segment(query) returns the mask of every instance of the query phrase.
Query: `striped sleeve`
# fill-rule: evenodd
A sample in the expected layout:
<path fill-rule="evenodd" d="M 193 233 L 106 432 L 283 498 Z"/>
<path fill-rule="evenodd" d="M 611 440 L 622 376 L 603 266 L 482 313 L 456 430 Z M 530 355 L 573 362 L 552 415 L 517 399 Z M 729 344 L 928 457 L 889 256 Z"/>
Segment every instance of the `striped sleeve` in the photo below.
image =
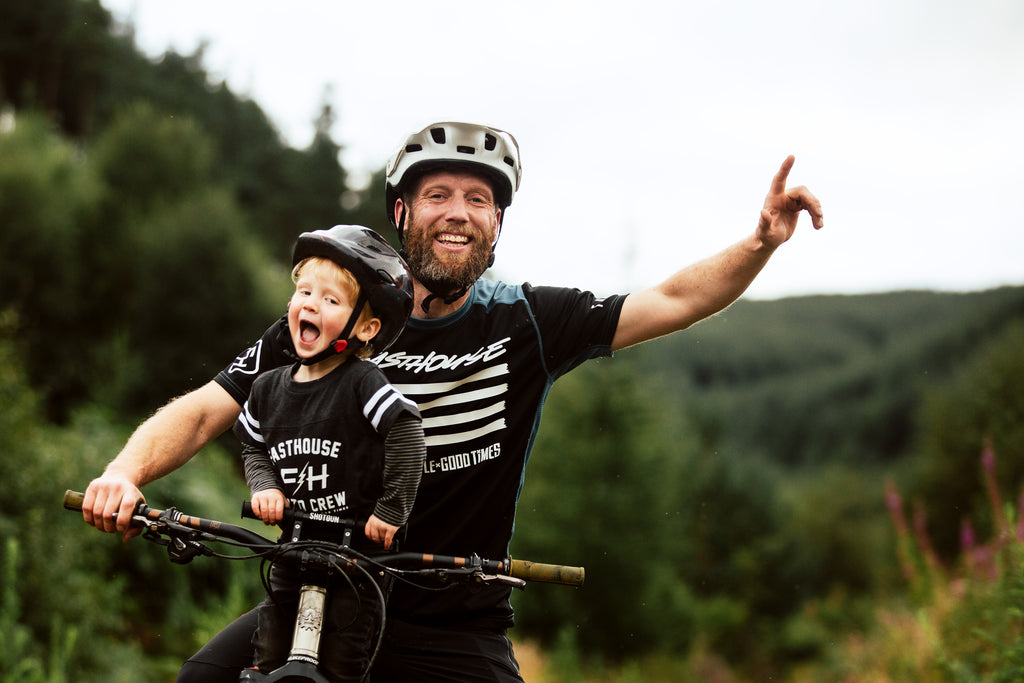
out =
<path fill-rule="evenodd" d="M 282 489 L 272 462 L 269 456 L 259 421 L 254 414 L 251 401 L 246 401 L 235 423 L 233 431 L 243 446 L 243 468 L 246 481 L 252 493 L 273 488 Z"/>
<path fill-rule="evenodd" d="M 421 478 L 426 449 L 421 421 L 418 416 L 403 415 L 398 418 L 385 440 L 384 493 L 375 506 L 374 514 L 384 522 L 397 526 L 404 525 L 412 508 Z"/>
<path fill-rule="evenodd" d="M 269 489 L 283 490 L 269 455 L 265 449 L 246 444 L 242 454 L 245 478 L 251 492 L 255 493 Z"/>

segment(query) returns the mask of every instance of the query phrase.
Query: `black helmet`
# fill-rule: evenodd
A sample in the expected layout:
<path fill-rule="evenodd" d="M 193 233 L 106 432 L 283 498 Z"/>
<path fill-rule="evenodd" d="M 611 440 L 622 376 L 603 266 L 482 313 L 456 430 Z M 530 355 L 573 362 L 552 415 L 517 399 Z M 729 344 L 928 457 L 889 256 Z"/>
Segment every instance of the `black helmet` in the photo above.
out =
<path fill-rule="evenodd" d="M 459 167 L 468 167 L 481 173 L 491 181 L 498 207 L 504 209 L 510 205 L 519 186 L 522 169 L 517 142 L 511 134 L 498 129 L 476 124 L 455 122 L 442 122 L 433 124 L 409 135 L 388 162 L 386 168 L 386 209 L 390 222 L 398 228 L 400 240 L 402 230 L 394 214 L 395 202 L 409 183 L 431 170 Z"/>
<path fill-rule="evenodd" d="M 374 349 L 379 352 L 389 347 L 401 333 L 412 310 L 412 282 L 405 262 L 383 237 L 369 228 L 355 225 L 338 225 L 328 229 L 302 233 L 295 244 L 292 260 L 293 266 L 310 257 L 320 257 L 328 259 L 351 272 L 360 286 L 359 300 L 343 336 L 348 336 L 365 302 L 369 302 L 375 315 L 381 322 L 381 327 L 373 342 Z M 353 340 L 343 340 L 351 347 Z M 343 344 L 336 352 L 345 349 Z"/>

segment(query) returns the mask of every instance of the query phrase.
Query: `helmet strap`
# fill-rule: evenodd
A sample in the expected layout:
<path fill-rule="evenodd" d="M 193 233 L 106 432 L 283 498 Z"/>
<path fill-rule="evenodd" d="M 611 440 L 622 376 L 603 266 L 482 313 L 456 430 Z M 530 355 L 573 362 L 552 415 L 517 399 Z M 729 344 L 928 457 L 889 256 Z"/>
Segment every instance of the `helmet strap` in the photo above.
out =
<path fill-rule="evenodd" d="M 421 303 L 421 308 L 425 314 L 429 314 L 429 307 L 432 301 L 439 299 L 448 306 L 453 303 L 463 296 L 469 291 L 469 287 L 466 287 L 454 293 L 444 296 L 436 294 L 432 292 L 425 297 Z"/>
<path fill-rule="evenodd" d="M 397 218 L 396 224 L 396 228 L 398 236 L 399 244 L 404 247 L 404 239 L 405 221 L 406 211 L 403 203 L 403 207 Z M 403 259 L 406 258 L 404 254 L 404 248 L 401 252 Z"/>
<path fill-rule="evenodd" d="M 487 267 L 489 268 L 493 266 L 495 259 L 495 255 L 497 244 L 500 238 L 503 225 L 503 222 L 507 206 L 501 209 L 501 217 L 498 219 L 496 227 L 496 234 L 491 247 L 492 248 Z"/>
<path fill-rule="evenodd" d="M 345 327 L 337 339 L 330 344 L 325 349 L 311 357 L 301 360 L 302 365 L 313 365 L 348 350 L 354 352 L 366 345 L 366 342 L 354 337 L 349 337 L 367 302 L 367 294 L 362 286 L 351 315 Z"/>

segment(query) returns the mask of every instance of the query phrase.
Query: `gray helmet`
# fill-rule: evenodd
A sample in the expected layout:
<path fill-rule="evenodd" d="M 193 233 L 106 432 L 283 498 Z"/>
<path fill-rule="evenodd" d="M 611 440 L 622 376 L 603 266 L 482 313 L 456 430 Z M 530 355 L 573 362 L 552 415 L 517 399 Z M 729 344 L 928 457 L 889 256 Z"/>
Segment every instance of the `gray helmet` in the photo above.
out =
<path fill-rule="evenodd" d="M 302 233 L 295 244 L 292 260 L 293 266 L 305 259 L 314 256 L 329 259 L 352 273 L 360 286 L 360 301 L 355 308 L 341 340 L 350 348 L 356 341 L 346 339 L 363 307 L 362 302 L 367 300 L 381 323 L 381 328 L 373 341 L 374 349 L 379 352 L 389 347 L 402 331 L 411 312 L 413 300 L 411 279 L 405 262 L 383 237 L 369 228 L 356 225 L 338 225 L 328 229 Z"/>
<path fill-rule="evenodd" d="M 389 221 L 398 228 L 400 239 L 402 231 L 394 214 L 395 202 L 410 183 L 414 182 L 426 172 L 439 169 L 466 168 L 480 172 L 491 181 L 499 208 L 504 209 L 510 205 L 519 186 L 522 170 L 517 141 L 511 134 L 501 130 L 477 124 L 454 122 L 442 122 L 433 124 L 408 136 L 386 165 L 386 208 Z"/>

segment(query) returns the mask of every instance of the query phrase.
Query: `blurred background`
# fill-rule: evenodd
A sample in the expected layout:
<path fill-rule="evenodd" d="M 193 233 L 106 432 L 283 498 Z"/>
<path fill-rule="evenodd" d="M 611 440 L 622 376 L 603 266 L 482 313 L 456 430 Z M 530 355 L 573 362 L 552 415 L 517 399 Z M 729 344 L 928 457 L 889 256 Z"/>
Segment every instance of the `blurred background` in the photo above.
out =
<path fill-rule="evenodd" d="M 186 566 L 171 565 L 157 547 L 96 532 L 59 506 L 65 488 L 84 490 L 142 420 L 169 399 L 208 381 L 281 314 L 290 289 L 286 264 L 297 233 L 340 223 L 363 223 L 394 239 L 383 211 L 383 163 L 404 135 L 435 120 L 468 119 L 510 130 L 523 148 L 524 182 L 507 217 L 492 277 L 613 293 L 644 287 L 748 234 L 781 159 L 798 156 L 790 184 L 805 184 L 823 200 L 827 227 L 815 234 L 806 218 L 740 302 L 691 330 L 585 365 L 560 381 L 551 395 L 521 500 L 512 555 L 588 568 L 581 590 L 536 585 L 516 596 L 516 647 L 528 681 L 835 681 L 1014 679 L 1022 674 L 1021 486 L 1024 482 L 1024 247 L 1020 119 L 1024 121 L 1024 12 L 1013 2 L 983 2 L 968 9 L 910 1 L 841 5 L 726 3 L 696 7 L 683 3 L 517 3 L 513 10 L 465 3 L 310 3 L 46 0 L 0 5 L 0 474 L 7 488 L 0 500 L 0 676 L 17 681 L 170 681 L 185 657 L 261 596 L 256 567 L 202 558 Z M 145 492 L 150 503 L 234 522 L 246 493 L 230 434 Z"/>

